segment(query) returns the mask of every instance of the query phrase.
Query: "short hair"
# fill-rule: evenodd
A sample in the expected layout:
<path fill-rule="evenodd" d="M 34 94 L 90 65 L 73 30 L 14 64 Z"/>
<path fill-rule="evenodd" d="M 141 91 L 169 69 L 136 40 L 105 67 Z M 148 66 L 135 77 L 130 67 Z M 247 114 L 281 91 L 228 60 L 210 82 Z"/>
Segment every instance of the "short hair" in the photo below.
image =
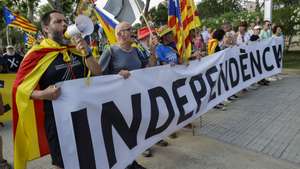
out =
<path fill-rule="evenodd" d="M 218 29 L 215 31 L 214 32 L 212 36 L 213 38 L 219 40 L 217 41 L 221 41 L 223 38 L 225 34 L 225 31 L 222 29 Z"/>
<path fill-rule="evenodd" d="M 119 31 L 120 33 L 121 28 L 125 26 L 130 26 L 131 27 L 130 23 L 124 21 L 116 25 L 115 30 L 115 35 L 117 38 Z"/>
<path fill-rule="evenodd" d="M 275 25 L 272 29 L 273 34 L 275 34 L 277 30 L 278 26 L 279 28 L 283 28 L 279 25 Z"/>
<path fill-rule="evenodd" d="M 52 10 L 48 12 L 47 12 L 42 15 L 40 19 L 41 27 L 43 28 L 45 26 L 49 25 L 51 17 L 50 19 L 50 16 L 52 13 L 57 13 L 64 14 L 60 11 L 56 10 Z"/>
<path fill-rule="evenodd" d="M 239 26 L 244 27 L 246 27 L 247 29 L 248 25 L 246 21 L 241 21 L 243 22 L 240 22 Z"/>

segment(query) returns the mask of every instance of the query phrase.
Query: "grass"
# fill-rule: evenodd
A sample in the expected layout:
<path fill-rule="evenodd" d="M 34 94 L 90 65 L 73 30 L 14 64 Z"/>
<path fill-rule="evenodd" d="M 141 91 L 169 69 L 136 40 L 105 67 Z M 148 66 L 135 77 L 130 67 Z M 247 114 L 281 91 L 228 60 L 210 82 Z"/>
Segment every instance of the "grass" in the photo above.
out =
<path fill-rule="evenodd" d="M 283 68 L 292 69 L 300 69 L 300 51 L 289 51 L 284 53 L 283 64 Z"/>

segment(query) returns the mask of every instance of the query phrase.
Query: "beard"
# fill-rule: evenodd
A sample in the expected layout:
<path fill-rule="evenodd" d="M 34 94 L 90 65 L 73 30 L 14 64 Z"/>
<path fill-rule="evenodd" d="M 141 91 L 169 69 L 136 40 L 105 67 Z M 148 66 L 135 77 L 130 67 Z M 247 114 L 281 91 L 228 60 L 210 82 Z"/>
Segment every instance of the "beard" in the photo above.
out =
<path fill-rule="evenodd" d="M 64 35 L 57 31 L 55 32 L 53 32 L 52 37 L 54 41 L 61 45 L 67 45 L 71 42 L 70 41 L 64 38 Z"/>

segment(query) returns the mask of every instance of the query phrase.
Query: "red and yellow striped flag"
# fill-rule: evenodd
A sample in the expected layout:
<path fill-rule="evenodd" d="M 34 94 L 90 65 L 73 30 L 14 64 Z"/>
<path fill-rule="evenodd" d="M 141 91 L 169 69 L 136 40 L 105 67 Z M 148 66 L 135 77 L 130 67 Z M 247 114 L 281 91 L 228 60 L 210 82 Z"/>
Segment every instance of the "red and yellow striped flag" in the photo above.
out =
<path fill-rule="evenodd" d="M 180 56 L 180 60 L 183 61 L 187 62 L 189 57 L 190 57 L 192 49 L 190 36 L 190 30 L 200 26 L 201 24 L 196 8 L 195 4 L 193 0 L 169 0 L 168 17 L 168 26 L 174 29 L 175 31 L 175 40 L 177 43 L 177 48 Z"/>
<path fill-rule="evenodd" d="M 44 126 L 44 117 L 43 100 L 34 100 L 30 99 L 31 94 L 34 90 L 39 88 L 38 85 L 39 80 L 48 67 L 61 51 L 65 57 L 69 51 L 76 47 L 62 47 L 50 39 L 44 39 L 40 45 L 34 45 L 25 56 L 18 71 L 13 87 L 13 91 L 12 95 L 13 99 L 13 123 L 14 145 L 14 169 L 25 169 L 27 161 L 33 160 L 49 153 L 48 146 Z M 77 54 L 81 53 L 77 51 Z"/>
<path fill-rule="evenodd" d="M 3 7 L 3 12 L 5 21 L 7 26 L 9 26 L 19 28 L 23 30 L 24 31 L 32 33 L 36 33 L 38 29 L 37 28 L 36 26 L 26 19 L 18 14 L 10 11 L 7 7 Z"/>

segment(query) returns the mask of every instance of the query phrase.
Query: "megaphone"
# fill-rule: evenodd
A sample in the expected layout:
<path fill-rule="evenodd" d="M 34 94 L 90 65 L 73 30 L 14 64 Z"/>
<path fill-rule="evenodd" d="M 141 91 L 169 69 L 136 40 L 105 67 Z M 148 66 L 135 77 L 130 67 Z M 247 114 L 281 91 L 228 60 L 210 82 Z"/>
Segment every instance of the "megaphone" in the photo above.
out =
<path fill-rule="evenodd" d="M 88 35 L 92 34 L 94 30 L 94 26 L 92 20 L 88 17 L 84 15 L 79 15 L 75 20 L 75 24 L 68 26 L 66 32 L 64 34 L 65 38 L 70 39 L 75 36 L 77 35 L 81 35 L 82 37 L 83 38 Z"/>

